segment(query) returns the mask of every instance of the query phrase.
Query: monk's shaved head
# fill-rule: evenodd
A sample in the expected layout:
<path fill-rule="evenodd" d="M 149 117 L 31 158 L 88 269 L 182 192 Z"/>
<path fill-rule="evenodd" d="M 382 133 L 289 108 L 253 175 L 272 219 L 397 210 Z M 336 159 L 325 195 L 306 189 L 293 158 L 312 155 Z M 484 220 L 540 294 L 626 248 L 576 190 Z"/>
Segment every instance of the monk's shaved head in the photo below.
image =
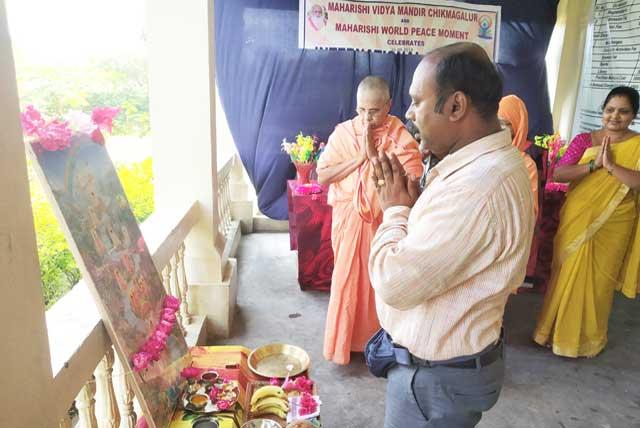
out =
<path fill-rule="evenodd" d="M 379 94 L 383 101 L 387 101 L 391 99 L 390 89 L 388 83 L 382 77 L 376 76 L 366 76 L 360 83 L 357 90 L 358 96 L 364 92 L 370 92 Z"/>
<path fill-rule="evenodd" d="M 364 124 L 372 128 L 376 128 L 381 126 L 385 123 L 391 107 L 391 99 L 389 86 L 383 78 L 376 76 L 367 76 L 360 82 L 357 92 L 357 112 Z"/>

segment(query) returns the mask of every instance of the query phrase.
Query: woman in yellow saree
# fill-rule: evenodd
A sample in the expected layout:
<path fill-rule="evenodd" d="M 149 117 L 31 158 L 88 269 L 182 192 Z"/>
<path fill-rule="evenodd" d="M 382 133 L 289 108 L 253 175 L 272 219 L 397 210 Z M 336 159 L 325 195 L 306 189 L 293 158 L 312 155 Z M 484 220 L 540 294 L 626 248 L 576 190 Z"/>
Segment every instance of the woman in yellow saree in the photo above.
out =
<path fill-rule="evenodd" d="M 637 91 L 628 87 L 617 87 L 610 92 L 603 105 L 603 129 L 576 136 L 554 172 L 554 181 L 570 182 L 571 186 L 560 215 L 560 223 L 555 240 L 551 278 L 534 334 L 534 340 L 541 345 L 549 345 L 555 354 L 567 357 L 593 357 L 602 351 L 607 342 L 608 321 L 613 301 L 613 292 L 617 289 L 630 298 L 635 298 L 640 282 L 640 234 L 638 222 L 640 206 L 638 195 L 640 187 L 640 136 L 628 128 L 638 113 L 639 96 Z"/>

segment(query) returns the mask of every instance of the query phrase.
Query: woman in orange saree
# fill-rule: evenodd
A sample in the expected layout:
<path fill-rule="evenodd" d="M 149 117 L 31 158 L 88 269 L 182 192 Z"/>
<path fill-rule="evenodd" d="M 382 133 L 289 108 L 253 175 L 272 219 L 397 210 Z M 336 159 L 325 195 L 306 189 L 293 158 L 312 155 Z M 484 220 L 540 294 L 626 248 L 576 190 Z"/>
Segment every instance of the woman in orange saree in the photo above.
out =
<path fill-rule="evenodd" d="M 520 152 L 529 175 L 533 197 L 534 215 L 538 220 L 539 206 L 539 183 L 537 166 L 534 160 L 525 152 L 530 147 L 531 142 L 527 140 L 528 128 L 528 112 L 524 103 L 520 98 L 514 95 L 507 95 L 501 99 L 499 105 L 498 116 L 504 127 L 510 130 L 512 139 L 512 143 Z M 533 277 L 535 273 L 538 248 L 537 233 L 535 233 L 532 241 L 531 250 L 527 267 L 527 277 Z"/>
<path fill-rule="evenodd" d="M 638 223 L 640 205 L 638 195 L 640 187 L 640 136 L 628 128 L 638 111 L 639 96 L 636 90 L 626 87 L 619 87 L 612 90 L 606 99 L 603 108 L 603 128 L 589 134 L 581 134 L 575 138 L 554 174 L 554 180 L 571 183 L 560 217 L 560 222 L 555 240 L 551 278 L 533 338 L 538 344 L 550 346 L 555 354 L 568 357 L 594 357 L 603 350 L 607 342 L 608 321 L 613 301 L 613 292 L 617 289 L 630 298 L 635 298 L 640 282 L 640 233 Z M 580 160 L 571 166 L 566 160 L 566 156 Z"/>

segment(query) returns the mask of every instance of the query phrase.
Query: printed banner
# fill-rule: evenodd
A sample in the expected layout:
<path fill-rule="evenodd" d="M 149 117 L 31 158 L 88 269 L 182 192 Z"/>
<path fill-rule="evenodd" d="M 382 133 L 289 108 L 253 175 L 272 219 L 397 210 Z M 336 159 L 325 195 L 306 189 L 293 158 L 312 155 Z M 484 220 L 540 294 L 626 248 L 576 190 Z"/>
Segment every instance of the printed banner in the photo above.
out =
<path fill-rule="evenodd" d="M 355 0 L 332 1 L 326 0 L 300 0 L 299 15 L 299 47 L 306 49 L 328 49 L 332 48 L 415 54 L 423 54 L 435 48 L 462 41 L 473 42 L 482 46 L 493 60 L 497 62 L 501 6 L 479 5 L 440 0 L 414 1 L 389 0 L 385 1 Z"/>
<path fill-rule="evenodd" d="M 593 11 L 592 19 L 588 28 L 579 94 L 572 132 L 572 136 L 597 129 L 602 126 L 602 105 L 609 91 L 617 86 L 624 85 L 640 89 L 640 16 L 640 0 L 624 0 L 615 2 L 596 0 Z M 631 128 L 640 132 L 640 124 L 637 120 Z"/>

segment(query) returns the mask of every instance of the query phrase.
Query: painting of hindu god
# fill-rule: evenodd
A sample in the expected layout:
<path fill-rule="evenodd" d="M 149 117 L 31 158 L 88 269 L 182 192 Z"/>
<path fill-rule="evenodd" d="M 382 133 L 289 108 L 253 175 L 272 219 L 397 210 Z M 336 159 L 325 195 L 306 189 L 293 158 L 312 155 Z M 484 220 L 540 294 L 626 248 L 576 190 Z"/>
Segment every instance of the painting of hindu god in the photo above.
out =
<path fill-rule="evenodd" d="M 132 371 L 131 356 L 138 351 L 159 323 L 166 292 L 127 200 L 113 165 L 104 146 L 95 142 L 87 135 L 78 134 L 72 137 L 70 146 L 62 150 L 47 151 L 34 144 L 30 151 L 34 166 L 45 188 L 86 282 L 94 298 L 108 332 L 124 366 L 132 375 L 134 389 L 150 427 L 164 428 L 168 426 L 176 406 L 181 385 L 180 371 L 191 363 L 183 333 L 178 326 L 174 326 L 158 361 L 154 361 L 147 369 L 137 372 Z"/>

